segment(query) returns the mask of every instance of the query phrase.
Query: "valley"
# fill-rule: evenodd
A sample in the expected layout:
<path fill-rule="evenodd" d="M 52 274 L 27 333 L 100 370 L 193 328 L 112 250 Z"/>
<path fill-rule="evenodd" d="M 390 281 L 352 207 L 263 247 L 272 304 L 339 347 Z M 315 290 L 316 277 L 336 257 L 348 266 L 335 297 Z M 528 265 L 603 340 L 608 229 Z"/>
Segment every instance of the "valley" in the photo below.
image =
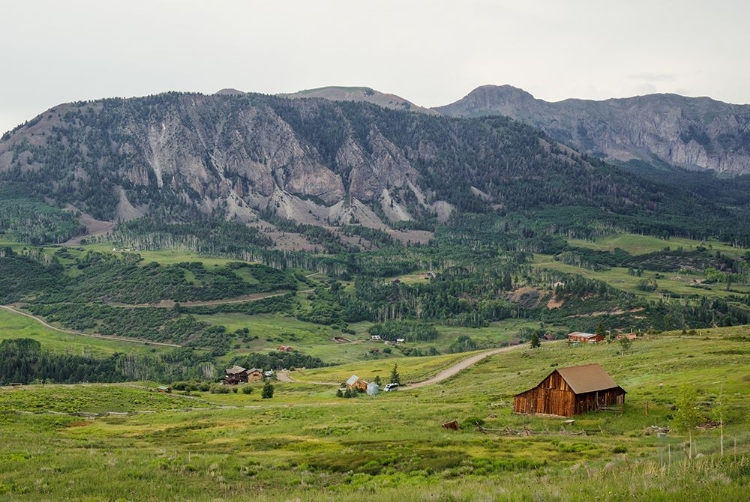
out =
<path fill-rule="evenodd" d="M 8 133 L 0 142 L 0 443 L 0 498 L 11 500 L 454 500 L 675 500 L 697 497 L 743 500 L 748 488 L 749 436 L 750 230 L 742 176 L 731 182 L 706 173 L 659 174 L 645 165 L 609 165 L 587 149 L 575 150 L 554 135 L 504 117 L 451 118 L 368 88 L 326 88 L 282 97 L 226 91 L 210 96 L 186 93 L 63 104 Z M 514 414 L 514 397 L 559 368 L 597 363 L 626 391 L 625 407 L 562 417 Z M 264 380 L 222 384 L 228 369 Z M 595 334 L 601 343 L 568 343 L 573 331 Z M 380 382 L 374 396 L 346 387 L 353 384 Z M 382 392 L 390 381 L 401 385 L 397 391 Z"/>

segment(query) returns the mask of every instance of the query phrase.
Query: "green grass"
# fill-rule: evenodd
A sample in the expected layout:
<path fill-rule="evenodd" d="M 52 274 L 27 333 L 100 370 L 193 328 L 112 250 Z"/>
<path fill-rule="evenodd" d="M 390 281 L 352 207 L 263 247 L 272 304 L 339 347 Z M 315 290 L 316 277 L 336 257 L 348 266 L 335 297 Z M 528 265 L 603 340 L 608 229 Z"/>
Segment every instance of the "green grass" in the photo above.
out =
<path fill-rule="evenodd" d="M 740 255 L 745 251 L 712 239 L 705 241 L 700 241 L 682 238 L 671 238 L 666 240 L 655 237 L 624 233 L 597 239 L 593 241 L 574 239 L 567 240 L 570 246 L 586 248 L 601 251 L 613 251 L 616 247 L 634 255 L 646 254 L 661 251 L 666 247 L 674 250 L 681 247 L 687 251 L 702 246 L 731 255 Z"/>
<path fill-rule="evenodd" d="M 398 365 L 398 371 L 403 382 L 418 382 L 424 380 L 459 361 L 472 355 L 474 353 L 462 353 L 428 357 L 405 357 L 397 359 L 385 358 L 369 361 L 364 361 L 329 367 L 304 370 L 300 368 L 289 375 L 294 379 L 303 382 L 343 383 L 354 374 L 368 381 L 372 381 L 376 376 L 380 376 L 383 383 L 388 383 L 393 365 Z"/>
<path fill-rule="evenodd" d="M 675 333 L 639 338 L 623 356 L 618 344 L 570 347 L 563 343 L 546 343 L 539 349 L 522 349 L 494 356 L 446 381 L 429 387 L 350 399 L 336 398 L 332 386 L 276 383 L 273 399 L 263 400 L 257 383 L 252 394 L 200 394 L 197 399 L 163 394 L 127 385 L 33 386 L 0 390 L 0 497 L 9 500 L 248 500 L 418 500 L 641 500 L 745 500 L 750 477 L 749 420 L 750 327 L 703 330 L 693 337 Z M 559 418 L 512 415 L 512 395 L 536 384 L 556 367 L 599 362 L 628 393 L 624 413 L 589 413 L 568 424 Z M 716 403 L 720 395 L 726 400 L 725 457 L 719 458 L 719 429 L 697 432 L 697 449 L 704 457 L 690 463 L 684 461 L 684 433 L 675 431 L 660 439 L 650 430 L 651 425 L 671 426 L 674 401 L 685 383 L 697 386 L 701 403 Z M 451 356 L 440 358 L 399 358 L 401 375 L 436 372 Z M 443 429 L 440 424 L 454 419 L 463 424 L 473 417 L 484 421 L 485 433 L 467 427 L 455 432 Z M 390 361 L 360 362 L 357 374 L 367 376 L 390 370 Z M 304 378 L 338 378 L 335 368 L 305 371 Z M 118 411 L 122 414 L 90 418 L 60 413 Z M 701 404 L 703 414 L 710 414 L 716 406 Z"/>
<path fill-rule="evenodd" d="M 143 264 L 153 262 L 157 262 L 164 265 L 171 265 L 186 262 L 202 262 L 206 267 L 213 266 L 225 266 L 227 263 L 240 261 L 235 259 L 209 257 L 190 251 L 164 250 L 150 251 L 133 249 L 127 252 L 138 253 L 143 259 Z M 113 244 L 104 242 L 106 243 L 97 243 L 87 244 L 80 247 L 86 251 L 93 251 L 105 253 L 113 253 Z M 124 249 L 116 248 L 115 254 L 125 251 Z"/>
<path fill-rule="evenodd" d="M 46 327 L 35 320 L 24 315 L 0 308 L 0 339 L 29 338 L 39 341 L 45 349 L 58 353 L 84 354 L 96 357 L 106 357 L 116 352 L 135 353 L 142 353 L 160 351 L 172 348 L 109 339 L 89 337 L 67 333 Z"/>
<path fill-rule="evenodd" d="M 237 341 L 239 348 L 233 347 L 227 359 L 257 351 L 275 350 L 279 345 L 287 345 L 298 351 L 319 358 L 330 364 L 341 364 L 364 359 L 369 349 L 369 337 L 364 331 L 371 323 L 361 323 L 351 326 L 358 334 L 342 334 L 340 330 L 329 327 L 297 320 L 296 318 L 282 314 L 260 314 L 256 315 L 234 314 L 216 314 L 212 315 L 195 315 L 197 319 L 211 324 L 224 326 L 231 332 L 244 328 L 249 328 L 249 336 L 259 338 L 248 343 Z M 336 343 L 333 337 L 344 337 L 354 343 Z"/>
<path fill-rule="evenodd" d="M 588 279 L 594 279 L 606 282 L 613 287 L 641 296 L 650 300 L 658 300 L 663 294 L 668 292 L 683 296 L 707 297 L 714 298 L 719 297 L 723 298 L 740 293 L 746 294 L 750 293 L 750 286 L 732 284 L 733 291 L 726 291 L 724 284 L 705 285 L 699 288 L 691 286 L 694 279 L 704 279 L 706 275 L 698 275 L 682 273 L 661 273 L 659 278 L 656 278 L 657 272 L 644 272 L 641 277 L 630 275 L 627 268 L 613 267 L 607 270 L 595 271 L 555 261 L 551 255 L 536 254 L 532 263 L 538 266 L 567 273 L 580 275 Z M 638 289 L 638 283 L 644 279 L 655 279 L 659 288 L 653 292 L 645 292 Z"/>

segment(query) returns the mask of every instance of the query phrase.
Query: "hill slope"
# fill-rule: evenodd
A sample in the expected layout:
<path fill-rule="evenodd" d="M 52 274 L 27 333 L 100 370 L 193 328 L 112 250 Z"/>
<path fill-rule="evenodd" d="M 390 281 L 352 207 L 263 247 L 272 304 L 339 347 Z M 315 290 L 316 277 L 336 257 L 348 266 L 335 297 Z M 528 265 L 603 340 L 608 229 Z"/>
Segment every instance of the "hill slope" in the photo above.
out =
<path fill-rule="evenodd" d="M 727 104 L 707 98 L 689 98 L 672 94 L 663 94 L 599 101 L 572 99 L 552 103 L 536 99 L 528 92 L 509 86 L 488 86 L 478 87 L 460 101 L 434 109 L 445 115 L 455 117 L 473 117 L 498 114 L 511 117 L 543 130 L 555 139 L 587 153 L 618 162 L 641 160 L 651 163 L 660 159 L 672 165 L 690 169 L 710 170 L 733 175 L 750 173 L 750 106 Z"/>

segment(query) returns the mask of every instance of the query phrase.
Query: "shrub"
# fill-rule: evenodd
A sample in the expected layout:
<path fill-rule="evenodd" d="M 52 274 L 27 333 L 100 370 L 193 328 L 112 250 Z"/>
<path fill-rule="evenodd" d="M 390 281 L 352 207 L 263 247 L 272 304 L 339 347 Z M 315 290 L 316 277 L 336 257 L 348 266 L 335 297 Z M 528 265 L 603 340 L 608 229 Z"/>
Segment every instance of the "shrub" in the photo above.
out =
<path fill-rule="evenodd" d="M 274 393 L 274 388 L 270 381 L 266 381 L 263 388 L 262 393 L 262 398 L 265 399 L 269 399 L 273 397 Z"/>
<path fill-rule="evenodd" d="M 470 417 L 465 419 L 461 425 L 461 429 L 470 429 L 478 427 L 483 426 L 485 422 L 484 419 L 477 417 Z"/>
<path fill-rule="evenodd" d="M 253 388 L 252 387 L 248 385 L 244 385 L 242 388 L 243 395 L 244 394 L 248 395 L 251 394 L 253 392 Z"/>

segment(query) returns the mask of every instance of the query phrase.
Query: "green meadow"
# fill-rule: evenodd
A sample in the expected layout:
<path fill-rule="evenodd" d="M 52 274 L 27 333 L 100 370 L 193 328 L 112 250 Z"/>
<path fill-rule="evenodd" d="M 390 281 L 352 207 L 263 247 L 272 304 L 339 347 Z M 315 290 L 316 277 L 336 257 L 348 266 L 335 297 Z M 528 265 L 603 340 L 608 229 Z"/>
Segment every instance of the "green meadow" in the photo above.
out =
<path fill-rule="evenodd" d="M 556 270 L 567 273 L 580 275 L 588 279 L 593 279 L 603 281 L 616 288 L 641 296 L 650 300 L 657 300 L 666 293 L 668 297 L 672 293 L 685 297 L 692 297 L 725 298 L 733 295 L 750 293 L 750 286 L 744 285 L 732 285 L 732 291 L 727 291 L 726 284 L 698 285 L 696 281 L 706 278 L 705 276 L 687 272 L 673 273 L 666 273 L 644 272 L 640 277 L 628 274 L 628 268 L 615 267 L 605 270 L 592 270 L 555 261 L 552 255 L 536 254 L 533 263 L 542 268 Z M 658 285 L 658 289 L 652 292 L 645 292 L 638 289 L 639 282 L 645 279 L 654 279 Z"/>
<path fill-rule="evenodd" d="M 619 233 L 611 236 L 599 238 L 594 240 L 568 239 L 569 246 L 587 248 L 599 251 L 612 251 L 617 248 L 622 249 L 633 255 L 638 255 L 657 252 L 662 250 L 666 247 L 673 249 L 682 248 L 686 250 L 692 250 L 700 246 L 708 248 L 714 251 L 736 255 L 741 254 L 745 251 L 713 239 L 702 241 L 676 237 L 672 237 L 666 240 L 651 236 L 625 233 Z"/>
<path fill-rule="evenodd" d="M 45 326 L 35 319 L 4 308 L 0 308 L 0 340 L 19 338 L 29 338 L 39 341 L 44 348 L 52 352 L 84 355 L 98 357 L 107 357 L 117 352 L 128 353 L 149 353 L 165 350 L 165 347 L 138 341 L 131 342 L 110 338 L 100 338 L 75 334 Z"/>
<path fill-rule="evenodd" d="M 750 395 L 750 326 L 696 331 L 695 335 L 674 332 L 637 338 L 627 350 L 617 343 L 572 347 L 563 342 L 544 343 L 540 349 L 521 348 L 493 356 L 443 382 L 413 390 L 407 384 L 433 374 L 465 355 L 397 359 L 405 386 L 397 392 L 346 399 L 335 397 L 335 386 L 274 382 L 275 392 L 271 399 L 261 398 L 261 384 L 251 384 L 251 393 L 212 394 L 208 392 L 163 394 L 154 391 L 156 384 L 3 387 L 0 394 L 0 499 L 17 501 L 36 500 L 203 500 L 207 501 L 262 500 L 348 501 L 361 500 L 474 501 L 497 500 L 745 500 L 750 481 Z M 624 411 L 592 413 L 575 417 L 572 423 L 556 417 L 532 417 L 512 414 L 513 395 L 535 385 L 557 367 L 599 362 L 627 392 Z M 674 421 L 678 399 L 688 385 L 698 393 L 693 405 L 703 420 L 693 432 L 695 460 L 687 460 L 687 433 Z M 347 367 L 294 371 L 292 376 L 309 382 L 339 380 Z M 393 361 L 360 362 L 361 376 L 388 375 Z M 441 424 L 456 420 L 460 430 L 446 430 Z"/>

